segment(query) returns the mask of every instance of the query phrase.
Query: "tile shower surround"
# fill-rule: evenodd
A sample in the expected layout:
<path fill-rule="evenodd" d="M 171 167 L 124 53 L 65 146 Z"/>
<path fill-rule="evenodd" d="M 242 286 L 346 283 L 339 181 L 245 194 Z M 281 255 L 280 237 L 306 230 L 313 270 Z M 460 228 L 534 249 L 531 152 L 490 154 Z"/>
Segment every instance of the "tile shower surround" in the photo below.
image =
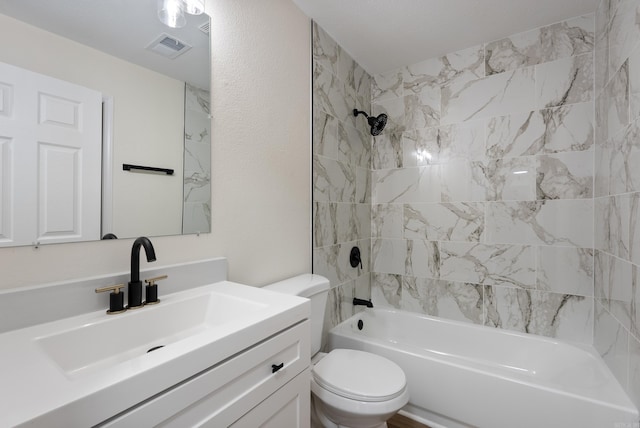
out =
<path fill-rule="evenodd" d="M 596 14 L 582 16 L 473 47 L 371 77 L 371 114 L 387 113 L 390 119 L 384 133 L 372 139 L 349 115 L 351 104 L 368 99 L 339 63 L 344 51 L 314 24 L 314 272 L 330 277 L 333 288 L 327 328 L 351 315 L 350 298 L 357 280 L 359 294 L 365 294 L 369 285 L 374 304 L 496 327 L 593 344 L 640 407 L 640 322 L 637 315 L 639 295 L 640 234 L 634 227 L 638 214 L 640 175 L 637 171 L 640 105 L 640 29 L 633 18 L 640 13 L 640 0 L 604 0 Z M 349 243 L 356 241 L 365 245 L 370 231 L 371 247 L 359 276 L 348 266 Z M 338 141 L 337 135 L 348 135 L 335 130 L 340 125 L 352 133 Z M 370 203 L 370 219 L 365 218 Z"/>
<path fill-rule="evenodd" d="M 590 343 L 593 337 L 594 189 L 594 15 L 590 14 L 473 47 L 372 77 L 373 113 L 388 112 L 391 123 L 383 138 L 376 138 L 372 147 L 372 298 L 378 304 L 495 327 Z"/>

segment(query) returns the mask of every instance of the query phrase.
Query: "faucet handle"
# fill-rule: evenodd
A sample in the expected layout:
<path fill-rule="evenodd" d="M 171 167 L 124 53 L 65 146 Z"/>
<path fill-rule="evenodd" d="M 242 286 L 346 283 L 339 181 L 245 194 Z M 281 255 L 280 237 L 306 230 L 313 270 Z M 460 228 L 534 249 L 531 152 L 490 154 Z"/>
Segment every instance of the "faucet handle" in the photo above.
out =
<path fill-rule="evenodd" d="M 120 291 L 126 284 L 116 284 L 118 285 L 107 286 L 94 289 L 96 293 L 100 293 L 104 292 L 111 291 L 110 296 L 110 302 L 109 309 L 105 312 L 110 315 L 121 313 L 126 311 L 126 308 L 124 306 L 124 294 Z"/>
<path fill-rule="evenodd" d="M 146 279 L 143 281 L 146 283 L 150 286 L 157 285 L 156 282 L 160 280 L 163 280 L 168 278 L 168 275 L 162 275 L 157 277 Z"/>
<path fill-rule="evenodd" d="M 156 304 L 160 302 L 160 299 L 158 299 L 158 287 L 156 283 L 157 281 L 162 280 L 168 278 L 167 274 L 157 277 L 146 279 L 143 281 L 148 284 L 145 287 L 145 300 L 144 305 Z"/>

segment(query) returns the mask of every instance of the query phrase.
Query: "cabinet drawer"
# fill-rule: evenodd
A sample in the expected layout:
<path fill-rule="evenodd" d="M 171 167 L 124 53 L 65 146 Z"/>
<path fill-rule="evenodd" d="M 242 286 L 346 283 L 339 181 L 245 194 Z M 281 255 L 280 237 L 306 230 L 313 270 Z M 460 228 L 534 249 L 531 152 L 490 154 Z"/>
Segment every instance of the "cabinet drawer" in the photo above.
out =
<path fill-rule="evenodd" d="M 310 330 L 309 321 L 304 321 L 202 373 L 135 407 L 118 417 L 110 420 L 99 426 L 112 427 L 127 427 L 154 426 L 183 428 L 187 426 L 196 427 L 215 421 L 215 426 L 228 426 L 304 370 L 310 366 Z M 282 365 L 282 368 L 274 372 L 272 367 Z"/>
<path fill-rule="evenodd" d="M 235 428 L 309 428 L 310 424 L 310 398 L 311 394 L 309 390 L 310 369 L 307 369 L 243 416 L 230 427 Z M 211 428 L 216 428 L 212 423 Z"/>

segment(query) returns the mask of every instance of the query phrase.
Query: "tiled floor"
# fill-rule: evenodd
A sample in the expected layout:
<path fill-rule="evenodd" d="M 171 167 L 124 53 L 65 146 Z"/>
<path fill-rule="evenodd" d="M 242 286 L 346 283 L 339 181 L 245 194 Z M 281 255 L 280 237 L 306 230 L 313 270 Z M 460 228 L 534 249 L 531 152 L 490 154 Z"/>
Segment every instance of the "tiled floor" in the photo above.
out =
<path fill-rule="evenodd" d="M 391 419 L 387 421 L 388 428 L 429 428 L 429 427 L 399 414 L 395 414 Z"/>

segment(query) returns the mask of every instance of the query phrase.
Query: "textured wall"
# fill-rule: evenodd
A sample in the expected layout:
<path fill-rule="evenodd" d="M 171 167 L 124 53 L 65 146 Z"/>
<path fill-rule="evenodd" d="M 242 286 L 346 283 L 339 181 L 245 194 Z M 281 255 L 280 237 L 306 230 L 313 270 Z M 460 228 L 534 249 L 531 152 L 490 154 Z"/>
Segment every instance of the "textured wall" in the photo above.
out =
<path fill-rule="evenodd" d="M 253 285 L 261 285 L 311 270 L 311 201 L 310 92 L 310 20 L 289 0 L 259 1 L 207 0 L 206 9 L 211 16 L 212 54 L 212 234 L 152 238 L 158 259 L 154 267 L 218 256 L 228 257 L 230 279 Z M 30 247 L 0 249 L 0 288 L 10 288 L 129 270 L 131 240 L 43 246 L 36 250 Z"/>
<path fill-rule="evenodd" d="M 626 388 L 636 405 L 640 407 L 640 230 L 640 174 L 639 170 L 640 136 L 640 28 L 637 18 L 640 14 L 640 0 L 603 0 L 596 13 L 595 78 L 596 110 L 595 185 L 595 318 L 594 345 L 619 381 Z"/>

